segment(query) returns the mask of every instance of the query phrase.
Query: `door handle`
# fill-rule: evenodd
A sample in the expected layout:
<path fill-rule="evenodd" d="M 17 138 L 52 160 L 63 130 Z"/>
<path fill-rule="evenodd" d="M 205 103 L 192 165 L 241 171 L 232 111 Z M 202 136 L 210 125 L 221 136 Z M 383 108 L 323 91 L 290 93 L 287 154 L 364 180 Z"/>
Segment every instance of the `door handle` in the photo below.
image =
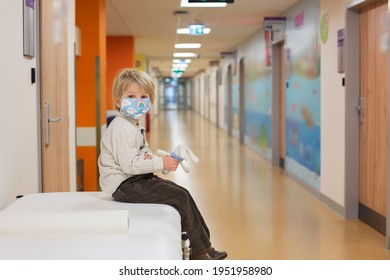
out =
<path fill-rule="evenodd" d="M 360 97 L 359 99 L 359 103 L 356 107 L 357 113 L 358 111 L 359 123 L 362 124 L 363 122 L 364 113 L 363 108 L 363 97 Z"/>
<path fill-rule="evenodd" d="M 61 120 L 62 119 L 58 117 L 54 118 L 50 118 L 50 114 L 49 103 L 47 102 L 46 101 L 44 105 L 45 117 L 45 144 L 48 146 L 50 143 L 50 128 L 49 126 L 50 122 L 60 122 Z"/>

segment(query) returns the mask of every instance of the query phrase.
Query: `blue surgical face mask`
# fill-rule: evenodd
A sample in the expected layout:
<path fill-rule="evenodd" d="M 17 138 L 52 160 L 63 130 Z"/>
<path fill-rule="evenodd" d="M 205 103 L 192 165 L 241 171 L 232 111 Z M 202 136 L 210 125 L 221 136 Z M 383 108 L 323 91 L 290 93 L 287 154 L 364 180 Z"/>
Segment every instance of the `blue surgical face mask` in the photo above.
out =
<path fill-rule="evenodd" d="M 150 109 L 150 99 L 148 98 L 123 98 L 121 102 L 120 112 L 125 116 L 133 119 L 137 119 L 146 114 Z"/>

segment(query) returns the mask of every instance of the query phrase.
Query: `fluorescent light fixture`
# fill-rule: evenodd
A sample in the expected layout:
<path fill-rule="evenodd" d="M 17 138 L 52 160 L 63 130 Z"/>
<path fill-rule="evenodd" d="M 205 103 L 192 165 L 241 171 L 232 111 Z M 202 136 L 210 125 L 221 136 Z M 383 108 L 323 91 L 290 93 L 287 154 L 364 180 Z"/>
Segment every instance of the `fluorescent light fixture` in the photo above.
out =
<path fill-rule="evenodd" d="M 190 28 L 178 28 L 177 30 L 177 34 L 190 34 Z M 207 27 L 203 28 L 203 32 L 204 36 L 205 34 L 209 34 L 211 31 L 211 29 L 209 28 L 205 28 Z"/>
<path fill-rule="evenodd" d="M 181 43 L 179 44 L 175 44 L 175 48 L 179 48 L 184 49 L 182 48 L 186 49 L 199 48 L 201 47 L 201 44 L 199 43 Z"/>
<path fill-rule="evenodd" d="M 173 56 L 177 58 L 181 58 L 192 57 L 196 58 L 200 56 L 199 55 L 195 53 L 185 52 L 181 53 L 174 53 Z"/>
<path fill-rule="evenodd" d="M 172 68 L 173 73 L 174 72 L 177 71 L 181 71 L 183 74 L 186 69 L 184 68 Z"/>
<path fill-rule="evenodd" d="M 172 67 L 172 69 L 187 70 L 185 69 L 189 66 L 186 64 L 173 64 Z"/>
<path fill-rule="evenodd" d="M 173 62 L 175 64 L 184 63 L 188 64 L 192 62 L 191 61 L 190 59 L 181 60 L 183 59 L 173 59 L 172 63 Z"/>
<path fill-rule="evenodd" d="M 214 7 L 226 7 L 227 5 L 227 3 L 188 3 L 188 0 L 181 0 L 181 7 Z"/>
<path fill-rule="evenodd" d="M 188 64 L 183 62 L 181 63 L 173 63 L 172 66 L 175 67 L 175 66 L 180 67 L 188 67 Z"/>

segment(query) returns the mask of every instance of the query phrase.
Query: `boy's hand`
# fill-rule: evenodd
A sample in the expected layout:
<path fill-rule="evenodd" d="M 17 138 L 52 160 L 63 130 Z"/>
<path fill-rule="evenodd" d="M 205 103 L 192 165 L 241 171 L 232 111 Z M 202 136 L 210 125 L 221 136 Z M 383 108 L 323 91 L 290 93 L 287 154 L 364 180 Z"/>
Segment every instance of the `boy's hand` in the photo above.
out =
<path fill-rule="evenodd" d="M 145 155 L 144 159 L 146 160 L 150 160 L 154 157 L 153 156 L 152 154 L 145 154 Z"/>
<path fill-rule="evenodd" d="M 161 159 L 163 159 L 163 166 L 164 170 L 172 171 L 176 171 L 177 168 L 179 163 L 178 161 L 170 156 L 165 156 Z"/>

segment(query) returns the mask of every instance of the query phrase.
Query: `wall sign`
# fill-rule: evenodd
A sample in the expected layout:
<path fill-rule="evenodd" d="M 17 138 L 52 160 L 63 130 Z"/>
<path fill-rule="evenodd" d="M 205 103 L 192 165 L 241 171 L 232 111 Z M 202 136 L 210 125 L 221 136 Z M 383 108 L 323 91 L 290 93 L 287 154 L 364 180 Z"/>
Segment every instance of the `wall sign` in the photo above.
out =
<path fill-rule="evenodd" d="M 25 56 L 34 57 L 35 51 L 35 34 L 34 29 L 35 15 L 34 0 L 23 0 L 23 53 Z"/>
<path fill-rule="evenodd" d="M 320 31 L 322 43 L 325 44 L 327 43 L 329 31 L 329 14 L 324 14 L 321 21 Z"/>

